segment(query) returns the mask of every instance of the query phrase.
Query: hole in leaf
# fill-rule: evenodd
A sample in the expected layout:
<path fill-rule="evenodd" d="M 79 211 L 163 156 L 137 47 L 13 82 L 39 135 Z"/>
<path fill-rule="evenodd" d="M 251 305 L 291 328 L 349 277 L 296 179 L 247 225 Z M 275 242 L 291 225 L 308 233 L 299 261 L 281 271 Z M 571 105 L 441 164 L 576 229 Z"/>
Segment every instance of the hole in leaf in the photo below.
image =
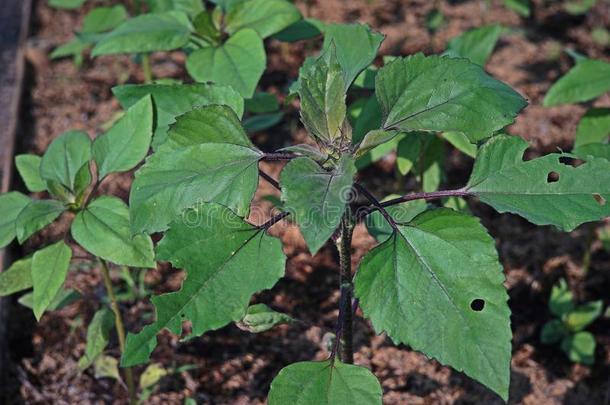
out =
<path fill-rule="evenodd" d="M 560 175 L 559 177 L 559 173 L 552 171 L 548 173 L 547 178 L 547 183 L 553 183 L 559 181 Z"/>
<path fill-rule="evenodd" d="M 183 313 L 180 314 L 181 318 L 185 318 L 185 314 Z"/>
<path fill-rule="evenodd" d="M 471 302 L 470 306 L 472 310 L 478 312 L 483 310 L 485 305 L 485 301 L 482 299 L 475 299 Z"/>
<path fill-rule="evenodd" d="M 573 167 L 577 167 L 581 165 L 583 163 L 581 160 L 567 156 L 563 156 L 559 157 L 559 163 L 569 166 Z"/>
<path fill-rule="evenodd" d="M 595 193 L 594 195 L 593 193 L 593 197 L 597 203 L 601 206 L 604 206 L 606 203 L 607 202 L 606 199 L 599 194 Z"/>

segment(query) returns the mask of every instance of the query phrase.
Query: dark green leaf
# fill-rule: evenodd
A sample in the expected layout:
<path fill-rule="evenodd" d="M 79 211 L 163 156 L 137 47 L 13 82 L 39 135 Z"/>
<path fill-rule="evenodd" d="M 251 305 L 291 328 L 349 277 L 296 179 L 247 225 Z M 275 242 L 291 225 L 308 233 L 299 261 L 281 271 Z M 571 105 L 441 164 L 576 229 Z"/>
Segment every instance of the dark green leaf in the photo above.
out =
<path fill-rule="evenodd" d="M 243 115 L 244 107 L 243 99 L 236 91 L 229 87 L 210 84 L 202 84 L 182 85 L 153 84 L 149 85 L 124 85 L 113 88 L 113 93 L 119 100 L 124 109 L 129 108 L 142 98 L 150 94 L 153 100 L 155 126 L 153 145 L 155 149 L 166 141 L 169 126 L 175 122 L 175 118 L 197 107 L 215 104 L 222 104 L 232 108 L 240 119 Z"/>
<path fill-rule="evenodd" d="M 325 361 L 313 362 L 301 362 L 292 364 L 282 369 L 272 382 L 268 400 L 269 405 L 297 404 L 302 405 L 382 405 L 382 390 L 378 380 L 367 368 L 349 364 L 345 364 L 335 359 L 330 359 Z"/>
<path fill-rule="evenodd" d="M 51 303 L 61 288 L 63 284 L 68 271 L 72 253 L 70 247 L 65 244 L 63 240 L 52 245 L 46 247 L 34 253 L 33 257 L 31 273 L 33 285 L 33 309 L 36 319 L 40 320 L 41 316 Z"/>
<path fill-rule="evenodd" d="M 0 297 L 6 296 L 28 289 L 32 287 L 31 267 L 33 261 L 32 257 L 27 257 L 29 258 L 22 259 L 15 262 L 7 269 L 1 272 L 0 273 Z"/>
<path fill-rule="evenodd" d="M 588 365 L 592 365 L 594 362 L 594 357 L 596 344 L 594 336 L 588 332 L 579 332 L 574 335 L 570 335 L 562 340 L 561 345 L 562 350 L 567 354 L 571 361 Z"/>
<path fill-rule="evenodd" d="M 92 154 L 98 169 L 98 179 L 104 179 L 109 173 L 123 172 L 131 170 L 146 157 L 149 150 L 152 137 L 153 123 L 153 110 L 151 96 L 143 98 L 127 110 L 125 114 L 109 131 L 95 139 L 92 146 Z"/>
<path fill-rule="evenodd" d="M 114 313 L 107 308 L 102 308 L 95 313 L 87 329 L 87 338 L 85 352 L 81 358 L 79 359 L 78 366 L 80 370 L 84 370 L 91 366 L 97 357 L 101 355 L 108 344 L 110 336 L 110 332 L 114 329 Z"/>
<path fill-rule="evenodd" d="M 582 145 L 576 148 L 572 152 L 573 154 L 585 160 L 592 158 L 602 158 L 610 161 L 610 144 L 594 143 L 590 143 L 588 144 Z"/>
<path fill-rule="evenodd" d="M 312 39 L 322 35 L 325 29 L 325 24 L 322 22 L 314 18 L 306 18 L 308 19 L 303 19 L 296 22 L 274 35 L 273 38 L 284 42 L 296 42 L 298 41 Z"/>
<path fill-rule="evenodd" d="M 492 53 L 495 46 L 504 28 L 499 25 L 490 25 L 481 27 L 467 31 L 449 42 L 445 54 L 454 57 L 460 57 L 468 59 L 472 62 L 482 66 L 484 66 Z"/>
<path fill-rule="evenodd" d="M 356 77 L 373 62 L 380 46 L 385 37 L 384 35 L 373 31 L 367 25 L 355 24 L 330 24 L 325 27 L 324 36 L 324 48 L 327 53 L 330 48 L 331 44 L 334 43 L 337 62 L 340 66 L 343 74 L 345 89 L 349 88 Z"/>
<path fill-rule="evenodd" d="M 487 75 L 480 66 L 463 59 L 416 54 L 405 58 L 399 58 L 380 69 L 376 79 L 376 94 L 383 111 L 383 128 L 407 131 L 451 131 L 462 132 L 473 142 L 489 137 L 496 131 L 513 122 L 515 116 L 526 104 L 525 100 L 507 85 Z"/>
<path fill-rule="evenodd" d="M 245 108 L 247 112 L 259 114 L 275 112 L 279 110 L 279 104 L 277 98 L 274 94 L 263 92 L 258 92 L 253 95 L 253 97 L 245 100 Z"/>
<path fill-rule="evenodd" d="M 200 36 L 210 44 L 213 45 L 217 45 L 220 43 L 222 35 L 220 31 L 214 22 L 212 12 L 206 10 L 199 13 L 196 17 L 193 22 L 194 27 L 198 35 Z"/>
<path fill-rule="evenodd" d="M 2 214 L 0 217 L 0 249 L 6 246 L 17 236 L 15 224 L 20 213 L 31 201 L 31 199 L 19 192 L 7 192 L 9 193 L 0 194 L 0 211 Z"/>
<path fill-rule="evenodd" d="M 592 158 L 578 167 L 571 167 L 565 160 L 574 157 L 568 154 L 551 154 L 524 162 L 521 157 L 529 145 L 522 138 L 503 135 L 492 138 L 480 148 L 471 177 L 466 190 L 478 196 L 480 200 L 490 205 L 500 212 L 511 212 L 517 214 L 538 225 L 552 224 L 568 232 L 583 223 L 600 219 L 610 215 L 610 206 L 607 202 L 610 197 L 610 162 L 604 159 Z"/>
<path fill-rule="evenodd" d="M 78 176 L 82 177 L 83 172 L 79 173 L 83 167 L 87 166 L 91 157 L 91 141 L 89 137 L 86 133 L 79 131 L 70 131 L 61 135 L 50 144 L 42 158 L 40 169 L 40 176 L 46 181 L 53 181 L 62 185 L 68 190 L 74 194 L 79 194 L 84 190 Z"/>
<path fill-rule="evenodd" d="M 246 28 L 255 30 L 263 39 L 281 31 L 302 18 L 298 9 L 294 5 L 287 1 L 283 0 L 249 0 L 232 7 L 226 16 L 226 32 L 233 35 Z"/>
<path fill-rule="evenodd" d="M 439 9 L 435 8 L 427 13 L 425 18 L 426 26 L 429 31 L 433 33 L 439 30 L 445 21 L 444 17 L 442 13 Z"/>
<path fill-rule="evenodd" d="M 143 328 L 140 333 L 128 336 L 126 349 L 122 359 L 122 366 L 130 366 L 146 362 L 156 344 L 156 335 L 165 327 L 175 334 L 181 334 L 183 321 L 191 321 L 192 330 L 187 339 L 221 327 L 231 322 L 241 320 L 245 314 L 252 294 L 272 287 L 284 273 L 285 257 L 279 240 L 267 235 L 263 229 L 252 226 L 229 210 L 217 204 L 201 204 L 198 208 L 186 211 L 170 228 L 157 248 L 157 260 L 172 262 L 173 267 L 185 269 L 187 274 L 181 290 L 151 298 L 156 309 L 156 319 L 154 323 Z M 218 297 L 222 297 L 223 304 L 219 305 Z"/>
<path fill-rule="evenodd" d="M 544 98 L 544 106 L 551 106 L 589 101 L 609 91 L 610 89 L 610 64 L 600 60 L 585 60 L 577 64 L 566 74 L 553 84 Z"/>
<path fill-rule="evenodd" d="M 294 218 L 298 224 L 311 253 L 315 254 L 325 243 L 337 228 L 343 214 L 350 194 L 354 176 L 356 172 L 353 160 L 349 156 L 344 155 L 333 170 L 326 170 L 313 160 L 303 157 L 292 160 L 286 165 L 281 174 L 282 196 L 286 209 L 294 214 Z"/>
<path fill-rule="evenodd" d="M 87 34 L 105 32 L 114 29 L 127 19 L 128 16 L 127 11 L 124 6 L 119 4 L 111 7 L 98 7 L 91 10 L 84 18 L 81 32 Z"/>
<path fill-rule="evenodd" d="M 158 152 L 148 158 L 146 163 L 136 174 L 130 196 L 130 208 L 133 233 L 143 232 L 148 233 L 163 231 L 183 210 L 205 202 L 216 202 L 235 210 L 238 215 L 247 216 L 250 203 L 258 184 L 258 169 L 257 164 L 262 155 L 259 150 L 233 144 L 207 143 L 193 146 L 174 151 Z"/>
<path fill-rule="evenodd" d="M 543 327 L 541 333 L 541 342 L 545 344 L 554 344 L 559 342 L 568 335 L 568 331 L 562 321 L 557 319 L 555 319 L 546 323 Z"/>
<path fill-rule="evenodd" d="M 50 224 L 62 214 L 65 210 L 64 204 L 55 200 L 33 200 L 21 210 L 15 221 L 15 230 L 18 242 L 21 244 L 27 240 L 32 235 Z"/>
<path fill-rule="evenodd" d="M 210 81 L 218 84 L 231 86 L 244 97 L 248 98 L 252 96 L 261 77 L 266 67 L 266 56 L 263 42 L 260 36 L 253 29 L 243 29 L 232 36 L 223 44 L 218 47 L 208 47 L 197 50 L 188 56 L 186 65 L 189 75 L 199 82 L 205 82 Z"/>
<path fill-rule="evenodd" d="M 298 155 L 308 157 L 313 160 L 321 164 L 325 162 L 329 159 L 328 155 L 324 153 L 314 146 L 306 144 L 299 144 L 297 145 L 290 146 L 278 150 L 278 152 L 292 152 Z"/>
<path fill-rule="evenodd" d="M 140 15 L 126 21 L 108 34 L 96 45 L 91 54 L 93 57 L 103 55 L 125 53 L 142 53 L 158 51 L 167 51 L 181 48 L 187 44 L 191 35 L 189 27 L 180 16 L 179 13 L 173 12 Z"/>
<path fill-rule="evenodd" d="M 110 196 L 103 196 L 90 203 L 86 209 L 78 213 L 72 224 L 71 231 L 73 237 L 82 247 L 94 255 L 119 265 L 134 267 L 154 268 L 155 265 L 152 240 L 146 235 L 139 234 L 132 237 L 130 226 L 129 210 L 126 204 L 118 198 Z"/>
<path fill-rule="evenodd" d="M 511 342 L 510 313 L 507 303 L 508 296 L 503 286 L 504 277 L 492 239 L 476 218 L 446 208 L 423 212 L 406 225 L 398 225 L 392 236 L 365 256 L 355 277 L 355 294 L 366 317 L 370 318 L 376 331 L 380 333 L 385 331 L 395 343 L 404 343 L 478 380 L 499 394 L 503 399 L 507 400 L 510 374 Z"/>
<path fill-rule="evenodd" d="M 372 96 L 365 99 L 360 99 L 351 105 L 348 110 L 348 114 L 353 127 L 352 142 L 354 144 L 361 142 L 365 135 L 371 131 L 378 129 L 381 125 L 382 115 L 381 108 L 377 100 L 374 96 Z"/>
<path fill-rule="evenodd" d="M 261 131 L 273 127 L 281 122 L 284 116 L 284 112 L 278 112 L 276 113 L 264 114 L 252 116 L 245 119 L 243 123 L 244 127 L 248 133 L 253 133 Z"/>
<path fill-rule="evenodd" d="M 42 159 L 39 156 L 30 154 L 24 154 L 15 156 L 15 163 L 18 171 L 25 184 L 29 191 L 34 192 L 46 191 L 46 184 L 40 176 L 40 168 Z"/>

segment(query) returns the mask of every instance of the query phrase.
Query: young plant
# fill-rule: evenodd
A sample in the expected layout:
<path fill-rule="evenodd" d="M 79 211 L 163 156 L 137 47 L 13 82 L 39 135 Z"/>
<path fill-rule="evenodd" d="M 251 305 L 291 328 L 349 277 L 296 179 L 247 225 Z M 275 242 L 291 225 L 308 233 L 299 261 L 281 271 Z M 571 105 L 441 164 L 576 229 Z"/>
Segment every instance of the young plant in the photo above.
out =
<path fill-rule="evenodd" d="M 560 280 L 559 285 L 553 287 L 549 302 L 549 309 L 556 318 L 546 323 L 541 331 L 541 341 L 546 344 L 559 344 L 562 351 L 568 356 L 571 361 L 588 365 L 593 364 L 596 344 L 594 336 L 589 332 L 583 330 L 602 314 L 603 304 L 601 300 L 588 303 L 578 306 L 574 304 L 572 294 L 564 280 Z"/>

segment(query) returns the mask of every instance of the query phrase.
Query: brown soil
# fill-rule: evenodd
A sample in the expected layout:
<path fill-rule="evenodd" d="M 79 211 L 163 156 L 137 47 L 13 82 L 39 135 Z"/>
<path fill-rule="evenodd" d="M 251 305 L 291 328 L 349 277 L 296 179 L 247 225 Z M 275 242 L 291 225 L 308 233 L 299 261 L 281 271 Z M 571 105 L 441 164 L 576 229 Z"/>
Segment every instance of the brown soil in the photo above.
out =
<path fill-rule="evenodd" d="M 567 46 L 590 56 L 608 59 L 608 49 L 595 44 L 590 36 L 592 26 L 610 26 L 610 3 L 601 1 L 585 18 L 565 15 L 558 6 L 536 1 L 536 18 L 522 19 L 493 1 L 492 8 L 484 12 L 483 1 L 439 1 L 447 22 L 434 37 L 426 30 L 424 20 L 433 3 L 425 0 L 322 0 L 308 2 L 296 1 L 306 14 L 327 21 L 361 21 L 388 35 L 382 47 L 383 55 L 440 52 L 448 39 L 467 29 L 496 21 L 512 29 L 502 38 L 486 69 L 515 88 L 531 102 L 509 131 L 530 140 L 531 156 L 571 147 L 577 121 L 586 109 L 582 106 L 542 107 L 542 99 L 552 82 L 568 70 L 572 62 L 561 50 Z M 582 259 L 590 226 L 565 235 L 548 227 L 536 227 L 513 215 L 501 215 L 472 200 L 469 205 L 494 237 L 507 275 L 514 336 L 510 403 L 537 404 L 610 404 L 610 322 L 607 318 L 595 322 L 590 329 L 599 343 L 593 368 L 571 364 L 557 348 L 539 344 L 540 327 L 551 318 L 546 306 L 552 284 L 565 276 L 579 301 L 604 299 L 607 306 L 610 287 L 610 255 L 595 241 L 589 272 L 583 272 Z M 191 364 L 197 368 L 164 378 L 147 403 L 180 404 L 186 396 L 206 404 L 263 404 L 272 379 L 282 367 L 293 362 L 327 357 L 324 335 L 334 329 L 338 302 L 336 257 L 330 244 L 312 259 L 296 227 L 280 224 L 272 229 L 282 238 L 289 259 L 285 278 L 273 289 L 255 298 L 304 321 L 254 336 L 231 325 L 184 344 L 168 333 L 162 334 L 152 360 L 169 367 Z M 109 90 L 114 84 L 143 81 L 139 67 L 129 57 L 106 57 L 87 62 L 77 70 L 70 60 L 50 61 L 47 56 L 53 47 L 70 39 L 72 30 L 79 25 L 84 13 L 52 10 L 41 0 L 35 2 L 32 31 L 27 52 L 29 78 L 20 141 L 20 152 L 42 153 L 52 139 L 68 129 L 84 129 L 92 136 L 120 109 Z M 28 312 L 14 306 L 11 355 L 15 363 L 9 382 L 1 390 L 7 403 L 126 403 L 125 388 L 109 379 L 95 379 L 90 371 L 78 374 L 76 364 L 84 350 L 86 328 L 103 295 L 98 271 L 85 263 L 69 275 L 68 286 L 78 289 L 85 298 L 60 311 L 48 314 L 36 325 Z M 356 363 L 370 367 L 381 381 L 386 404 L 485 404 L 502 402 L 493 393 L 465 376 L 404 347 L 395 347 L 386 336 L 376 336 L 367 322 L 356 317 Z M 316 48 L 309 44 L 282 44 L 269 41 L 269 68 L 262 82 L 267 90 L 284 93 L 289 80 L 295 77 L 306 54 Z M 297 115 L 292 109 L 286 124 L 255 137 L 258 144 L 268 148 L 304 140 L 304 130 L 295 130 Z M 154 70 L 157 77 L 184 78 L 184 57 L 177 53 L 153 56 Z M 157 293 L 179 289 L 182 273 L 162 267 L 146 275 L 150 288 Z M 462 185 L 473 162 L 453 151 L 448 153 L 447 186 Z M 395 189 L 384 163 L 366 170 L 366 182 L 379 194 L 408 191 Z M 148 322 L 152 309 L 147 300 L 122 306 L 129 330 L 136 331 Z M 359 226 L 354 236 L 354 267 L 375 241 Z M 275 191 L 262 181 L 252 221 L 264 221 L 272 206 L 260 198 Z M 107 183 L 105 191 L 126 198 L 131 176 L 124 174 Z M 61 235 L 67 225 L 65 221 L 24 247 L 25 254 L 46 239 Z M 266 170 L 277 177 L 282 166 L 269 164 Z M 90 0 L 86 8 L 113 1 Z M 118 357 L 117 341 L 112 341 L 110 353 Z M 594 104 L 610 106 L 608 95 Z"/>

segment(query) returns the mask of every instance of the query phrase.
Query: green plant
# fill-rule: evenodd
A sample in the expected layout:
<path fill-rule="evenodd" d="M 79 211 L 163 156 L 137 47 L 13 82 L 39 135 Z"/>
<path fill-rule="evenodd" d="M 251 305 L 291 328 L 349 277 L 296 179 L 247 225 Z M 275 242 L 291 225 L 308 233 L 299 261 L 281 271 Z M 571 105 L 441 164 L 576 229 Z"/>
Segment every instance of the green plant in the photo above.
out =
<path fill-rule="evenodd" d="M 594 336 L 589 332 L 583 330 L 602 314 L 603 304 L 601 300 L 577 306 L 574 304 L 572 294 L 564 280 L 560 280 L 559 284 L 553 287 L 549 302 L 549 309 L 556 318 L 546 323 L 541 331 L 541 341 L 546 344 L 559 344 L 562 351 L 574 362 L 590 365 L 594 363 L 594 356 L 596 344 Z"/>
<path fill-rule="evenodd" d="M 155 248 L 155 259 L 186 271 L 181 290 L 152 297 L 156 319 L 126 339 L 120 364 L 127 368 L 148 362 L 163 328 L 181 336 L 186 320 L 192 325 L 185 341 L 234 322 L 255 332 L 292 319 L 261 306 L 249 307 L 253 294 L 272 287 L 283 275 L 286 259 L 280 240 L 268 234 L 269 229 L 289 216 L 298 225 L 311 253 L 315 254 L 332 238 L 340 256 L 339 311 L 334 342 L 327 361 L 298 363 L 285 367 L 271 384 L 270 405 L 296 402 L 318 404 L 381 404 L 382 387 L 370 370 L 353 364 L 352 320 L 357 305 L 378 332 L 468 374 L 507 399 L 510 371 L 511 344 L 510 315 L 502 270 L 492 239 L 478 220 L 467 213 L 428 204 L 440 199 L 474 197 L 502 212 L 513 212 L 534 223 L 571 230 L 583 223 L 610 215 L 610 162 L 590 156 L 578 169 L 562 163 L 569 154 L 557 153 L 523 162 L 527 142 L 518 137 L 498 134 L 527 104 L 512 88 L 486 74 L 481 66 L 462 58 L 417 55 L 394 59 L 376 72 L 375 92 L 382 118 L 377 128 L 369 128 L 356 140 L 348 117 L 347 92 L 363 83 L 384 37 L 361 25 L 326 26 L 323 54 L 306 61 L 293 88 L 300 98 L 302 121 L 316 145 L 294 145 L 274 152 L 263 152 L 252 143 L 242 126 L 243 100 L 234 90 L 213 84 L 120 86 L 113 91 L 127 112 L 124 118 L 91 145 L 84 133 L 60 136 L 49 148 L 36 171 L 36 157 L 28 157 L 26 182 L 45 187 L 61 200 L 49 203 L 48 211 L 30 208 L 29 198 L 14 192 L 0 196 L 0 206 L 6 214 L 0 228 L 4 246 L 16 235 L 20 241 L 53 220 L 66 207 L 77 214 L 71 226 L 73 239 L 91 254 L 102 259 L 102 271 L 110 298 L 113 292 L 105 262 L 137 267 L 154 266 L 150 233 L 164 234 Z M 481 143 L 469 182 L 459 189 L 413 192 L 379 201 L 357 175 L 356 158 L 399 137 L 427 142 L 438 132 L 456 132 L 472 143 Z M 52 291 L 60 289 L 70 262 L 71 249 L 62 241 L 40 251 L 0 276 L 5 295 L 33 285 L 36 316 L 48 307 Z M 133 137 L 119 136 L 133 126 L 145 126 L 148 140 L 154 129 L 153 152 L 135 174 L 127 207 L 118 199 L 107 196 L 95 198 L 95 191 L 108 173 L 131 169 L 145 156 L 129 144 Z M 260 225 L 247 220 L 260 177 L 281 191 L 284 210 Z M 354 277 L 351 266 L 351 236 L 355 225 L 365 220 L 380 243 L 364 257 Z M 259 169 L 259 161 L 287 161 L 278 181 Z M 92 176 L 87 168 L 92 157 L 99 173 L 92 191 L 85 195 Z M 126 260 L 126 247 L 114 245 L 117 238 L 127 247 L 140 247 Z M 114 304 L 115 323 L 121 337 L 120 311 Z M 130 111 L 146 108 L 132 123 Z M 53 263 L 53 272 L 42 272 L 42 263 Z M 454 200 L 451 206 L 464 207 Z"/>

